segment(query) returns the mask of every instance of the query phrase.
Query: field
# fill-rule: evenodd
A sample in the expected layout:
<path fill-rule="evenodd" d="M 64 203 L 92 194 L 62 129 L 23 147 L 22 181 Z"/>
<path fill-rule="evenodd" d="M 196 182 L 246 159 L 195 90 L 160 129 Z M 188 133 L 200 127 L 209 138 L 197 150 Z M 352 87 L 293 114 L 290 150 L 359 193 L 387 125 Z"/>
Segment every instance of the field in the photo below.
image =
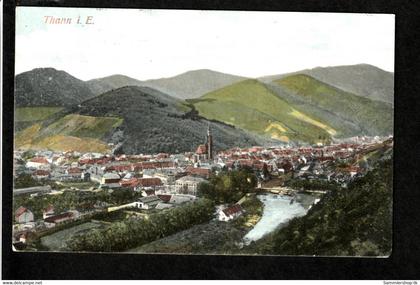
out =
<path fill-rule="evenodd" d="M 298 111 L 286 101 L 275 94 L 264 85 L 256 80 L 246 80 L 207 94 L 195 100 L 189 100 L 201 115 L 209 119 L 216 119 L 256 133 L 268 135 L 273 138 L 279 139 L 284 141 L 295 140 L 293 139 L 313 142 L 317 141 L 320 136 L 329 138 L 332 130 L 325 122 L 320 122 L 316 119 L 305 116 L 296 116 Z"/>
<path fill-rule="evenodd" d="M 115 117 L 102 117 L 84 116 L 76 114 L 72 114 L 66 116 L 55 122 L 51 124 L 47 127 L 41 131 L 41 134 L 53 134 L 66 135 L 80 137 L 92 138 L 99 139 L 103 137 L 109 130 L 118 127 L 122 123 L 122 119 Z"/>
<path fill-rule="evenodd" d="M 84 116 L 75 114 L 71 114 L 59 119 L 46 127 L 42 127 L 39 123 L 33 125 L 21 131 L 16 133 L 15 140 L 15 147 L 20 148 L 47 149 L 61 151 L 69 151 L 74 150 L 84 152 L 108 152 L 109 148 L 107 144 L 101 140 L 106 134 L 121 124 L 123 119 L 115 117 L 102 117 Z"/>

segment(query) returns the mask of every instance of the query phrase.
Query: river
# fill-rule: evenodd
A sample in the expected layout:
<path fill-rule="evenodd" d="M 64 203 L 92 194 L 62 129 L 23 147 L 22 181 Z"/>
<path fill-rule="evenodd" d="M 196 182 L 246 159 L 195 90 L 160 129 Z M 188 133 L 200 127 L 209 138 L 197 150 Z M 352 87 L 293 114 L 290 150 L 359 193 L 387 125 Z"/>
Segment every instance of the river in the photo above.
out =
<path fill-rule="evenodd" d="M 301 195 L 294 199 L 295 201 L 291 204 L 292 197 L 275 194 L 266 194 L 257 196 L 264 204 L 263 216 L 253 229 L 245 235 L 244 240 L 245 244 L 249 244 L 251 241 L 255 241 L 261 238 L 265 235 L 273 231 L 281 224 L 295 217 L 303 216 L 307 213 L 308 205 L 313 202 L 314 198 L 308 195 L 303 196 Z M 298 202 L 299 201 L 304 201 L 304 203 Z"/>

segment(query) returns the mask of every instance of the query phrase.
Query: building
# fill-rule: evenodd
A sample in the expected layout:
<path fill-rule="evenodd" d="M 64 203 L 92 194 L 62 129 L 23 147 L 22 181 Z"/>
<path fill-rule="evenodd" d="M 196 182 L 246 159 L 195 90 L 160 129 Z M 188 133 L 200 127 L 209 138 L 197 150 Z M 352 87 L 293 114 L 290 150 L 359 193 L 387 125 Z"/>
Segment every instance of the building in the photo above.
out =
<path fill-rule="evenodd" d="M 159 197 L 155 196 L 146 196 L 148 197 L 143 197 L 139 199 L 139 200 L 135 202 L 135 206 L 138 208 L 143 209 L 151 209 L 155 208 L 158 204 L 162 202 L 162 201 Z"/>
<path fill-rule="evenodd" d="M 82 170 L 80 168 L 76 167 L 71 167 L 66 170 L 66 174 L 73 178 L 74 179 L 78 179 L 76 180 L 82 179 Z"/>
<path fill-rule="evenodd" d="M 208 179 L 210 177 L 211 173 L 211 169 L 207 168 L 197 167 L 188 166 L 186 169 L 186 173 L 187 171 L 188 175 L 195 176 L 200 176 L 200 177 Z"/>
<path fill-rule="evenodd" d="M 161 180 L 163 184 L 168 185 L 174 184 L 175 182 L 175 175 L 172 173 L 167 173 L 157 172 L 159 173 L 155 173 L 153 176 L 160 179 Z"/>
<path fill-rule="evenodd" d="M 13 189 L 13 195 L 15 196 L 19 195 L 32 194 L 36 194 L 40 193 L 41 194 L 45 193 L 49 193 L 53 190 L 52 189 L 50 185 L 45 185 L 47 186 L 37 186 L 25 188 Z"/>
<path fill-rule="evenodd" d="M 186 176 L 179 178 L 175 183 L 175 189 L 177 193 L 184 194 L 190 194 L 195 195 L 197 194 L 198 186 L 201 183 L 206 182 L 206 180 L 200 177 Z"/>
<path fill-rule="evenodd" d="M 212 135 L 210 130 L 210 126 L 209 125 L 207 132 L 206 140 L 205 144 L 199 145 L 193 157 L 194 164 L 195 163 L 202 161 L 204 161 L 213 160 L 214 158 L 213 152 L 214 154 L 213 140 Z"/>
<path fill-rule="evenodd" d="M 138 181 L 138 187 L 141 189 L 155 189 L 155 188 L 163 185 L 161 179 L 156 177 L 153 177 L 149 178 L 139 178 Z"/>
<path fill-rule="evenodd" d="M 50 205 L 45 209 L 43 211 L 43 219 L 47 219 L 46 218 L 54 215 L 54 207 L 51 205 Z"/>
<path fill-rule="evenodd" d="M 56 215 L 50 216 L 44 219 L 44 222 L 47 227 L 53 227 L 59 224 L 61 224 L 67 222 L 72 221 L 80 217 L 80 213 L 78 211 L 74 210 L 66 212 Z"/>
<path fill-rule="evenodd" d="M 22 206 L 18 208 L 15 213 L 15 221 L 18 223 L 26 223 L 33 222 L 34 220 L 34 216 L 32 212 L 28 209 Z"/>
<path fill-rule="evenodd" d="M 44 157 L 35 157 L 31 159 L 26 163 L 26 167 L 29 168 L 33 168 L 37 169 L 42 168 L 46 168 L 50 165 L 49 164 L 48 160 Z"/>
<path fill-rule="evenodd" d="M 235 204 L 231 206 L 220 211 L 219 210 L 218 217 L 219 221 L 228 221 L 236 218 L 243 214 L 244 212 L 243 208 L 239 204 Z"/>
<path fill-rule="evenodd" d="M 101 183 L 101 187 L 114 188 L 119 188 L 120 186 L 119 182 L 120 182 L 121 179 L 119 175 L 115 173 L 106 173 L 102 176 Z"/>
<path fill-rule="evenodd" d="M 196 200 L 197 199 L 196 196 L 192 195 L 184 194 L 176 194 L 172 195 L 168 203 L 173 204 L 181 204 L 187 202 L 192 202 Z"/>
<path fill-rule="evenodd" d="M 90 180 L 93 182 L 100 183 L 101 185 L 103 175 L 105 174 L 104 172 L 104 168 L 99 166 L 95 166 L 97 165 L 90 167 L 87 171 L 87 173 L 89 173 Z M 86 174 L 84 174 L 83 176 L 84 178 Z"/>
<path fill-rule="evenodd" d="M 33 174 L 33 177 L 38 180 L 48 179 L 50 176 L 50 172 L 46 170 L 41 169 L 37 169 Z"/>

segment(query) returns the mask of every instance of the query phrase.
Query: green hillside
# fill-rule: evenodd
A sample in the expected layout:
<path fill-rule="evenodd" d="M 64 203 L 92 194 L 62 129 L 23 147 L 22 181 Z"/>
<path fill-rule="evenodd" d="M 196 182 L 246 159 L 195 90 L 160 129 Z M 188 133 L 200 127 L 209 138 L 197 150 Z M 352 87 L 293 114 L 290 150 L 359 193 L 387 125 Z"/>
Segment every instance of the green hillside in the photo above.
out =
<path fill-rule="evenodd" d="M 53 114 L 58 112 L 63 109 L 60 107 L 19 107 L 15 109 L 15 122 L 27 122 L 38 121 L 46 119 L 52 115 Z"/>
<path fill-rule="evenodd" d="M 115 117 L 102 117 L 84 116 L 76 114 L 70 114 L 51 124 L 40 132 L 40 136 L 43 136 L 51 134 L 57 134 L 74 136 L 79 137 L 85 137 L 101 139 L 108 131 L 113 129 L 117 127 L 121 124 L 123 120 L 119 118 Z"/>
<path fill-rule="evenodd" d="M 36 123 L 40 123 L 45 120 L 50 119 L 55 115 L 59 113 L 64 108 L 60 107 L 15 107 L 14 124 L 14 128 L 16 133 L 27 128 Z"/>
<path fill-rule="evenodd" d="M 71 114 L 63 117 L 45 127 L 38 123 L 31 126 L 21 131 L 16 133 L 15 140 L 15 147 L 25 149 L 29 148 L 36 149 L 66 150 L 87 151 L 106 151 L 110 149 L 103 140 L 104 136 L 117 127 L 124 121 L 120 118 L 114 117 L 100 117 L 84 116 L 76 114 Z"/>
<path fill-rule="evenodd" d="M 272 137 L 286 142 L 290 140 L 298 140 L 310 142 L 315 142 L 321 137 L 329 138 L 337 132 L 325 123 L 317 119 L 310 117 L 296 109 L 287 102 L 275 94 L 263 84 L 256 80 L 245 80 L 209 93 L 197 99 L 186 100 L 188 103 L 192 104 L 199 113 L 206 118 L 219 120 L 256 133 L 268 135 Z"/>
<path fill-rule="evenodd" d="M 297 74 L 274 81 L 277 84 L 298 96 L 303 100 L 309 103 L 315 104 L 317 107 L 322 109 L 357 125 L 365 135 L 387 135 L 393 133 L 393 109 L 391 104 L 372 100 L 355 95 L 341 90 L 324 83 L 310 76 L 301 74 Z"/>

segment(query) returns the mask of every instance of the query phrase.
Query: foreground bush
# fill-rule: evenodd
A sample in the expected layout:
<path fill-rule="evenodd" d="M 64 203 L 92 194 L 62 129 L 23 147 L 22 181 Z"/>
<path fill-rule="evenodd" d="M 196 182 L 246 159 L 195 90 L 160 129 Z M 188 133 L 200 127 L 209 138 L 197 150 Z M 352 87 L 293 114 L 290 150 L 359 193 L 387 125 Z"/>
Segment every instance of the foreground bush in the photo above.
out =
<path fill-rule="evenodd" d="M 206 222 L 213 218 L 214 210 L 214 205 L 212 201 L 205 199 L 201 199 L 193 203 L 190 203 L 174 208 L 162 211 L 152 215 L 147 219 L 132 219 L 115 223 L 105 229 L 94 229 L 82 235 L 76 236 L 67 243 L 70 250 L 77 251 L 95 251 L 104 252 L 125 250 L 139 246 L 189 228 L 194 225 Z"/>

